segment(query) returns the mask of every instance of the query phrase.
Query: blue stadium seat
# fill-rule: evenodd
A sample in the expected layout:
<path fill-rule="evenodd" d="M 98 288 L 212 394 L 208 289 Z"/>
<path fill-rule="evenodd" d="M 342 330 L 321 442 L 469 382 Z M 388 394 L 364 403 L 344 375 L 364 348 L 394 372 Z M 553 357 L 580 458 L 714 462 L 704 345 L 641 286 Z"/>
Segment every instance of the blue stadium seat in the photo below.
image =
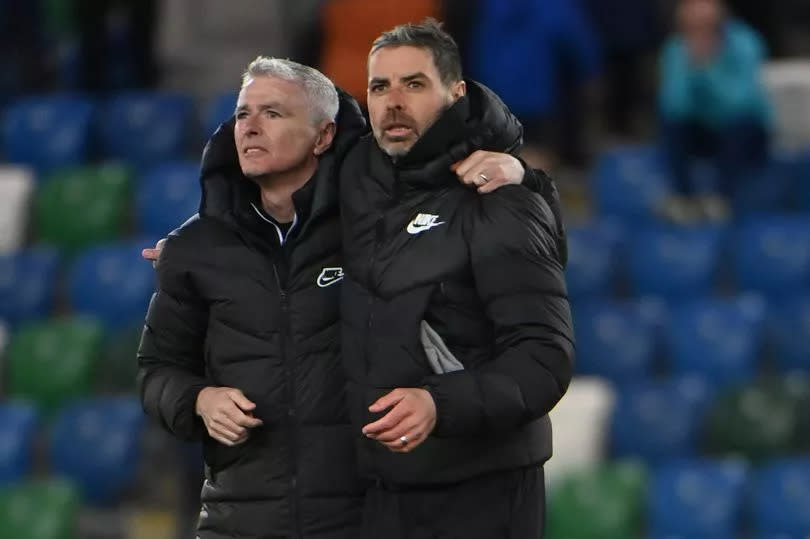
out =
<path fill-rule="evenodd" d="M 228 120 L 234 113 L 236 106 L 238 96 L 238 92 L 229 92 L 217 96 L 211 104 L 208 110 L 205 121 L 205 132 L 206 140 L 213 134 L 220 124 Z"/>
<path fill-rule="evenodd" d="M 59 257 L 55 250 L 43 248 L 35 248 L 28 250 L 20 251 L 15 254 L 0 255 L 0 319 L 5 319 L 10 325 L 47 317 L 50 313 L 53 306 L 59 266 Z"/>
<path fill-rule="evenodd" d="M 69 279 L 69 297 L 71 306 L 75 312 L 96 317 L 112 330 L 128 327 L 143 320 L 154 286 L 154 271 L 151 265 L 142 259 L 141 252 L 143 248 L 153 246 L 155 242 L 151 240 L 99 246 L 88 249 L 78 256 L 72 268 Z"/>
<path fill-rule="evenodd" d="M 66 95 L 26 98 L 13 103 L 6 112 L 3 123 L 3 160 L 29 165 L 41 172 L 46 172 L 55 168 L 82 164 L 87 157 L 90 147 L 90 133 L 94 105 L 86 99 Z"/>
<path fill-rule="evenodd" d="M 759 297 L 751 295 L 733 299 L 706 299 L 674 308 L 668 332 L 669 356 L 672 371 L 679 374 L 696 374 L 705 376 L 715 383 L 722 384 L 749 381 L 757 371 L 757 360 L 763 343 L 764 331 L 764 303 Z"/>
<path fill-rule="evenodd" d="M 656 321 L 651 313 L 640 303 L 596 302 L 580 306 L 573 311 L 577 341 L 577 374 L 590 374 L 603 376 L 619 383 L 647 378 L 653 372 L 655 355 L 658 347 L 658 337 L 656 329 Z"/>
<path fill-rule="evenodd" d="M 125 161 L 136 166 L 145 167 L 152 166 L 158 162 L 185 159 L 189 143 L 193 117 L 193 102 L 189 96 L 171 93 L 151 92 L 139 92 L 137 93 L 124 93 L 112 98 L 103 106 L 98 124 L 100 142 L 105 157 Z"/>
<path fill-rule="evenodd" d="M 791 295 L 808 287 L 810 280 L 810 217 L 770 216 L 750 220 L 742 225 L 735 235 L 733 246 L 733 261 L 739 289 L 757 291 L 770 295 Z"/>
<path fill-rule="evenodd" d="M 810 530 L 810 458 L 780 460 L 769 463 L 757 474 L 753 499 L 753 512 L 755 519 L 755 525 L 761 539 L 806 539 Z"/>
<path fill-rule="evenodd" d="M 64 407 L 55 420 L 49 450 L 51 466 L 55 473 L 73 480 L 82 490 L 86 500 L 97 505 L 105 505 L 115 503 L 123 492 L 132 484 L 137 472 L 141 453 L 141 440 L 144 423 L 144 415 L 137 399 L 128 397 L 110 397 L 75 402 Z"/>
<path fill-rule="evenodd" d="M 648 521 L 651 537 L 658 539 L 677 537 L 683 539 L 736 539 L 740 536 L 741 520 L 748 472 L 746 467 L 741 461 L 691 461 L 685 460 L 670 463 L 659 468 L 653 477 L 649 494 Z"/>
<path fill-rule="evenodd" d="M 806 212 L 810 212 L 810 152 L 806 152 L 802 158 L 798 166 L 797 177 L 797 182 L 798 187 L 797 191 L 798 197 L 798 204 L 801 209 Z"/>
<path fill-rule="evenodd" d="M 611 423 L 611 443 L 613 453 L 619 457 L 639 457 L 649 461 L 660 462 L 664 459 L 696 455 L 702 419 L 713 393 L 711 385 L 699 376 L 670 377 L 664 380 L 632 383 L 620 388 Z"/>
<path fill-rule="evenodd" d="M 27 404 L 6 402 L 0 404 L 0 487 L 15 483 L 27 476 L 30 472 L 33 458 L 35 440 L 38 424 L 38 415 L 35 407 Z"/>
<path fill-rule="evenodd" d="M 770 349 L 777 365 L 786 371 L 794 369 L 810 372 L 810 350 L 808 346 L 810 342 L 810 293 L 804 293 L 778 301 L 773 301 L 769 307 L 768 324 L 768 336 L 770 344 Z"/>
<path fill-rule="evenodd" d="M 670 180 L 660 152 L 656 147 L 628 147 L 613 150 L 604 154 L 598 163 L 592 179 L 592 184 L 596 205 L 600 214 L 634 218 L 648 219 L 654 217 L 657 208 L 671 191 Z"/>
<path fill-rule="evenodd" d="M 176 228 L 198 211 L 200 200 L 199 164 L 191 162 L 173 162 L 159 165 L 145 174 L 138 186 L 136 204 L 137 224 L 139 232 L 144 235 L 163 237 Z"/>
<path fill-rule="evenodd" d="M 617 242 L 602 230 L 599 223 L 585 227 L 572 227 L 567 230 L 568 246 L 568 263 L 566 269 L 566 278 L 569 297 L 572 301 L 607 298 L 613 294 L 617 286 Z"/>
<path fill-rule="evenodd" d="M 680 301 L 711 295 L 718 268 L 723 231 L 716 227 L 677 228 L 673 227 L 653 227 L 640 230 L 633 238 L 628 249 L 629 264 L 632 286 L 637 295 L 654 295 Z"/>
<path fill-rule="evenodd" d="M 740 215 L 748 215 L 767 212 L 779 212 L 791 206 L 793 192 L 799 172 L 800 164 L 794 159 L 787 157 L 772 158 L 761 170 L 753 170 L 741 178 L 737 187 L 733 203 L 735 214 Z"/>

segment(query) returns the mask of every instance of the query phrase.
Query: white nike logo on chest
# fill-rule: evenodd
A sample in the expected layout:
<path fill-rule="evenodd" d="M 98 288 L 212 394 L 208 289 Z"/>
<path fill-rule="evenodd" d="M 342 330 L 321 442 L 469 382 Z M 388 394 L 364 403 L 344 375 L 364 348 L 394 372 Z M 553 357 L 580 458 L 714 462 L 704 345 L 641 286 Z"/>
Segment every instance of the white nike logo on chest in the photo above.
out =
<path fill-rule="evenodd" d="M 444 221 L 438 221 L 439 217 L 438 215 L 426 214 L 420 213 L 407 225 L 406 230 L 409 234 L 414 235 L 444 224 Z"/>
<path fill-rule="evenodd" d="M 327 267 L 322 270 L 316 281 L 316 283 L 319 287 L 324 288 L 342 280 L 344 276 L 343 268 L 339 267 Z"/>

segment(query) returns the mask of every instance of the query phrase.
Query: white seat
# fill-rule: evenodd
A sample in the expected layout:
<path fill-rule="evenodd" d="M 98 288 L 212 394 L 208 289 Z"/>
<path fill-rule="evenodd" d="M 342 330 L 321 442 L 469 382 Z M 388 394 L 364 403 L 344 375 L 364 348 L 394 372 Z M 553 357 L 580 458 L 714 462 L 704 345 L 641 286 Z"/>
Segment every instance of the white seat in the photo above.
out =
<path fill-rule="evenodd" d="M 774 118 L 774 150 L 790 153 L 803 150 L 810 146 L 810 60 L 795 59 L 769 62 L 763 66 L 761 75 L 764 86 L 773 106 Z"/>
<path fill-rule="evenodd" d="M 614 405 L 615 393 L 610 383 L 598 377 L 574 377 L 566 394 L 549 415 L 552 421 L 553 443 L 553 456 L 544 467 L 547 487 L 551 488 L 566 476 L 574 472 L 595 469 L 605 458 L 609 422 Z"/>
<path fill-rule="evenodd" d="M 0 253 L 8 253 L 18 250 L 25 242 L 31 200 L 35 189 L 35 179 L 31 170 L 23 167 L 0 165 Z"/>

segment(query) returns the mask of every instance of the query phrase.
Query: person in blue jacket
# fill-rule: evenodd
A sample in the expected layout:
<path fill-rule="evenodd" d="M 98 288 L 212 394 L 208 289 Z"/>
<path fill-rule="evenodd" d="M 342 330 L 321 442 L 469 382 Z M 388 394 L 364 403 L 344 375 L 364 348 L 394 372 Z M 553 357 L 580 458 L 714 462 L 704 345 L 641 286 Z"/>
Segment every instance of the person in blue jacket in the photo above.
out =
<path fill-rule="evenodd" d="M 565 161 L 580 165 L 584 152 L 582 137 L 583 89 L 601 73 L 601 49 L 589 21 L 578 0 L 478 0 L 475 4 L 475 19 L 467 36 L 468 67 L 472 76 L 494 90 L 523 123 L 528 152 L 524 151 L 524 158 L 538 166 L 547 164 L 548 150 L 556 146 Z M 537 159 L 533 154 L 532 149 L 537 150 Z"/>
<path fill-rule="evenodd" d="M 721 0 L 681 0 L 677 13 L 678 31 L 665 42 L 660 59 L 660 79 L 659 102 L 663 125 L 663 144 L 678 195 L 688 199 L 696 194 L 695 179 L 692 174 L 694 158 L 702 158 L 712 164 L 715 171 L 715 192 L 725 200 L 731 199 L 743 175 L 754 171 L 763 164 L 768 154 L 769 104 L 760 80 L 760 67 L 766 52 L 762 39 L 754 30 L 729 16 Z M 717 199 L 703 198 L 703 209 L 709 216 L 723 210 L 716 205 Z"/>

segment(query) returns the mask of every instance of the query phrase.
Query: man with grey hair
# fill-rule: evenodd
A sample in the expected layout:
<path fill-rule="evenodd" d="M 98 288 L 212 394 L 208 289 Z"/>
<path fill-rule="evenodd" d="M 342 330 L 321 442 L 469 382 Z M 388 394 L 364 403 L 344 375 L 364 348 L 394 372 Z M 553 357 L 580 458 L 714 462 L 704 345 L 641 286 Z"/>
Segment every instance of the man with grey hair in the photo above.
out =
<path fill-rule="evenodd" d="M 316 70 L 287 60 L 261 57 L 252 62 L 243 76 L 235 116 L 214 133 L 204 152 L 201 169 L 202 199 L 199 216 L 168 237 L 157 269 L 158 286 L 148 312 L 139 352 L 139 390 L 145 410 L 179 439 L 203 439 L 206 474 L 197 536 L 201 539 L 242 538 L 356 538 L 364 487 L 358 478 L 344 400 L 345 381 L 339 358 L 339 282 L 342 278 L 336 171 L 343 154 L 367 128 L 358 106 L 348 95 L 339 96 L 332 82 Z"/>

